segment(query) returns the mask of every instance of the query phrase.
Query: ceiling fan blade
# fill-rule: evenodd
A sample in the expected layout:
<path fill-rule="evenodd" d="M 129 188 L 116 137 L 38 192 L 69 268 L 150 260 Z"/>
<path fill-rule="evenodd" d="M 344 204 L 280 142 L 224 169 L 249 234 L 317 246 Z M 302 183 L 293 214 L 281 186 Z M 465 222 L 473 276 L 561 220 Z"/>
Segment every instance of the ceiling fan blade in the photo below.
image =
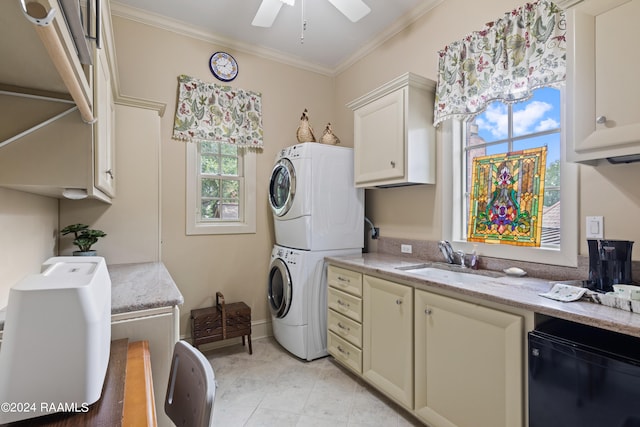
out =
<path fill-rule="evenodd" d="M 271 27 L 281 8 L 283 4 L 283 2 L 279 0 L 263 0 L 251 24 L 254 26 L 263 27 Z"/>
<path fill-rule="evenodd" d="M 352 22 L 356 22 L 358 21 L 368 14 L 372 10 L 361 0 L 327 0 L 342 13 Z"/>

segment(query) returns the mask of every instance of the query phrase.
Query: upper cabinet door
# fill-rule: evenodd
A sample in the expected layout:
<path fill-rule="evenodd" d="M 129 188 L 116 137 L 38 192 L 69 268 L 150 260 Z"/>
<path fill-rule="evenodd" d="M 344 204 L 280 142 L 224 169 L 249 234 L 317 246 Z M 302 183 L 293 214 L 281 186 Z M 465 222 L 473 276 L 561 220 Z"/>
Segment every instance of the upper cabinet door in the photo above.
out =
<path fill-rule="evenodd" d="M 640 154 L 640 86 L 635 72 L 640 64 L 640 58 L 635 53 L 640 35 L 640 27 L 636 24 L 640 16 L 640 0 L 587 0 L 567 11 L 569 40 L 567 86 L 567 159 L 576 162 L 589 162 L 607 158 Z"/>
<path fill-rule="evenodd" d="M 95 102 L 94 109 L 97 120 L 94 126 L 94 179 L 95 187 L 110 197 L 115 197 L 116 188 L 115 173 L 115 154 L 114 133 L 115 119 L 110 70 L 105 53 L 105 49 L 95 49 L 95 55 L 94 96 Z"/>
<path fill-rule="evenodd" d="M 405 130 L 404 111 L 405 89 L 399 89 L 355 111 L 354 116 L 354 147 L 356 152 L 354 169 L 356 184 L 362 184 L 404 178 L 404 146 Z"/>
<path fill-rule="evenodd" d="M 435 82 L 411 73 L 406 73 L 349 103 L 347 107 L 354 111 L 354 175 L 356 187 L 366 187 L 370 188 L 414 184 L 435 184 L 435 130 L 433 126 L 433 109 Z"/>

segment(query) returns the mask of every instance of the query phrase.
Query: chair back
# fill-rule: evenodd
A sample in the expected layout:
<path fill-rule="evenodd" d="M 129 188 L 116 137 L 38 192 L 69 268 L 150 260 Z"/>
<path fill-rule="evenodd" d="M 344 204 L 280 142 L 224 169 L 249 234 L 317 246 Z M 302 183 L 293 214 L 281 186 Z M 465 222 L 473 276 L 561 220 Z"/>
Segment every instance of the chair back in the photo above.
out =
<path fill-rule="evenodd" d="M 185 341 L 179 341 L 175 344 L 173 355 L 168 386 L 165 401 L 165 412 L 175 425 L 181 427 L 206 427 L 210 426 L 215 395 L 215 379 L 213 370 L 209 362 L 203 354 Z"/>

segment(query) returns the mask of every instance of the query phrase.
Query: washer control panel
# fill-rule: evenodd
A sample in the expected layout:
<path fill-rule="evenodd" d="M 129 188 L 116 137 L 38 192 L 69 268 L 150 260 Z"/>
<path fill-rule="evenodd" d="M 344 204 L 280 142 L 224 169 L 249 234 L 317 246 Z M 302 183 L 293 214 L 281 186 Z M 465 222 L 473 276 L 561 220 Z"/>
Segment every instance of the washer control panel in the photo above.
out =
<path fill-rule="evenodd" d="M 283 158 L 295 159 L 303 156 L 303 152 L 304 144 L 308 144 L 310 143 L 303 143 L 303 144 L 299 144 L 291 146 L 284 148 L 280 151 L 278 156 L 276 160 Z"/>
<path fill-rule="evenodd" d="M 298 262 L 301 254 L 288 248 L 284 248 L 280 247 L 281 248 L 274 249 L 274 253 L 272 254 L 272 258 L 279 258 L 283 260 L 286 264 L 291 265 L 296 265 Z"/>

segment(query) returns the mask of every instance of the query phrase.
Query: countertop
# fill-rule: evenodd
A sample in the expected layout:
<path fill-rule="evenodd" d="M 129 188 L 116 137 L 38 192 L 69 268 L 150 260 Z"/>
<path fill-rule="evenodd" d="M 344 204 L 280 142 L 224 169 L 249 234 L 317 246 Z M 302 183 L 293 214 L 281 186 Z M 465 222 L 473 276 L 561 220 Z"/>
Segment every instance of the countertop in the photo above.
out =
<path fill-rule="evenodd" d="M 166 268 L 162 262 L 152 262 L 148 263 L 118 264 L 107 266 L 112 283 L 112 314 L 116 314 L 154 308 L 179 305 L 183 303 L 184 299 Z"/>
<path fill-rule="evenodd" d="M 112 300 L 112 315 L 154 308 L 179 305 L 183 303 L 184 299 L 168 271 L 162 262 L 150 262 L 148 263 L 116 264 L 107 266 L 112 284 L 111 296 Z M 0 331 L 3 331 L 5 315 L 4 307 L 0 311 Z"/>
<path fill-rule="evenodd" d="M 330 264 L 363 273 L 398 281 L 425 290 L 442 290 L 518 308 L 630 335 L 640 337 L 640 314 L 610 307 L 582 300 L 573 302 L 562 302 L 543 297 L 538 294 L 549 291 L 556 282 L 528 277 L 509 277 L 505 275 L 498 277 L 491 277 L 454 271 L 440 270 L 434 272 L 433 276 L 420 275 L 401 269 L 416 265 L 424 264 L 429 261 L 374 253 L 340 257 L 326 257 Z"/>

